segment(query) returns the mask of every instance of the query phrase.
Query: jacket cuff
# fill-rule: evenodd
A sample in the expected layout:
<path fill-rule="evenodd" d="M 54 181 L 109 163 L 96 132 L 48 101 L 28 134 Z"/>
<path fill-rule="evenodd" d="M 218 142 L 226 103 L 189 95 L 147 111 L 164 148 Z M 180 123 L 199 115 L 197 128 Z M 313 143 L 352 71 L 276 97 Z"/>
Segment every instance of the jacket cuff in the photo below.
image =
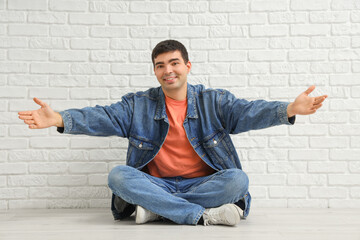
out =
<path fill-rule="evenodd" d="M 59 112 L 59 113 L 62 117 L 64 125 L 64 127 L 58 127 L 57 130 L 59 133 L 70 133 L 72 129 L 72 121 L 71 114 L 67 111 L 63 111 Z"/>
<path fill-rule="evenodd" d="M 287 114 L 287 108 L 290 103 L 288 102 L 284 102 L 280 104 L 278 108 L 278 115 L 281 123 L 284 124 L 290 125 L 294 125 L 296 119 L 296 115 L 289 118 Z"/>

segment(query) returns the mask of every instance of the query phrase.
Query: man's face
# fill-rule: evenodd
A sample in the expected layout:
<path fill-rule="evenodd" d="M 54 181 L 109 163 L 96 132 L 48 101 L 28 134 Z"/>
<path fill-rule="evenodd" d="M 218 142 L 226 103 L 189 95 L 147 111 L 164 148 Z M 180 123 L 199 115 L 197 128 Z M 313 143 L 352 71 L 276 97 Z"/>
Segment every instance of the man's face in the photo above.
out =
<path fill-rule="evenodd" d="M 154 71 L 158 81 L 161 85 L 164 92 L 169 96 L 176 94 L 179 92 L 186 94 L 187 84 L 187 74 L 190 72 L 191 66 L 190 60 L 185 64 L 180 51 L 176 50 L 177 51 L 163 53 L 157 56 L 154 60 Z"/>

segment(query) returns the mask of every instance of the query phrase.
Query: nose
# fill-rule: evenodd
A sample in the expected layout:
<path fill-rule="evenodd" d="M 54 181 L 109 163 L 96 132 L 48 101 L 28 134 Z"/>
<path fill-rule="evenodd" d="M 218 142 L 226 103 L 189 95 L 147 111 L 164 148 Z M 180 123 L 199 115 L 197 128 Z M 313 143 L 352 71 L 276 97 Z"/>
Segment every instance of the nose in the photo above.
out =
<path fill-rule="evenodd" d="M 170 65 L 166 65 L 165 68 L 165 74 L 169 74 L 173 72 L 172 70 L 172 66 Z"/>

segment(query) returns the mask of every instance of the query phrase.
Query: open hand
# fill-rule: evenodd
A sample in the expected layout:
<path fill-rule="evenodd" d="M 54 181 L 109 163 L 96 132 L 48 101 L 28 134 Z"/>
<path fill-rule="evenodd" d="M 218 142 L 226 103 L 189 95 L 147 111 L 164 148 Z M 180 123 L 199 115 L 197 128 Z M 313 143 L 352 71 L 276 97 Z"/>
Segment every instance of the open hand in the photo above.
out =
<path fill-rule="evenodd" d="M 312 97 L 308 96 L 315 88 L 314 84 L 313 86 L 309 87 L 306 91 L 300 94 L 295 100 L 295 101 L 289 104 L 287 109 L 288 117 L 291 117 L 295 115 L 307 115 L 315 113 L 322 105 L 322 102 L 329 96 L 325 95 L 324 95 L 316 97 Z"/>
<path fill-rule="evenodd" d="M 41 108 L 37 110 L 29 111 L 23 111 L 18 113 L 20 119 L 24 120 L 24 123 L 28 125 L 30 129 L 38 129 L 47 128 L 52 126 L 63 127 L 63 123 L 61 115 L 50 108 L 50 106 L 46 103 L 40 100 L 40 99 L 35 98 L 33 99 L 35 103 L 41 106 Z"/>

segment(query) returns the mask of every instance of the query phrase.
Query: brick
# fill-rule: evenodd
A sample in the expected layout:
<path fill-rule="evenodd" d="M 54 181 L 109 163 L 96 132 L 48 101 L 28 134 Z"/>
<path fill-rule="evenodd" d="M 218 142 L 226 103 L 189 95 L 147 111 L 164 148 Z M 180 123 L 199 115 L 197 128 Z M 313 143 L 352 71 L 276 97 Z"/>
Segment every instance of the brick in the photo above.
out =
<path fill-rule="evenodd" d="M 5 63 L 0 62 L 0 73 L 24 73 L 28 72 L 28 64 L 24 63 Z M 1 88 L 0 91 L 2 90 Z"/>
<path fill-rule="evenodd" d="M 2 12 L 0 16 L 0 22 L 10 23 L 19 22 L 24 22 L 26 21 L 26 17 L 25 12 L 20 12 L 8 11 L 6 12 Z M 30 12 L 29 14 L 31 14 Z"/>
<path fill-rule="evenodd" d="M 245 87 L 247 80 L 248 79 L 244 76 L 230 76 L 226 77 L 222 76 L 210 76 L 209 82 L 212 88 L 213 87 Z"/>
<path fill-rule="evenodd" d="M 251 1 L 251 3 L 250 7 L 251 11 L 282 11 L 287 10 L 287 6 L 288 4 L 286 0 L 276 0 L 272 1 L 254 0 L 255 1 Z"/>
<path fill-rule="evenodd" d="M 282 86 L 287 85 L 288 81 L 288 76 L 280 75 L 251 75 L 253 76 L 249 76 L 249 85 L 252 86 Z"/>
<path fill-rule="evenodd" d="M 240 64 L 231 64 L 231 66 L 230 73 L 235 74 L 243 73 L 246 74 L 262 74 L 269 73 L 270 71 L 270 67 L 269 63 L 244 63 Z"/>
<path fill-rule="evenodd" d="M 85 37 L 88 35 L 88 31 L 87 27 L 81 26 L 61 26 L 63 25 L 56 26 L 56 25 L 50 27 L 50 36 L 55 37 Z M 51 45 L 52 44 L 53 46 L 54 43 L 52 39 Z M 81 41 L 77 39 L 76 39 L 73 41 Z M 89 40 L 81 40 L 84 41 L 91 41 Z M 46 43 L 49 45 L 50 43 Z M 95 41 L 97 40 L 92 40 Z"/>
<path fill-rule="evenodd" d="M 27 93 L 27 89 L 26 88 L 14 87 L 7 87 L 5 88 L 0 88 L 0 98 L 22 98 L 26 97 Z"/>
<path fill-rule="evenodd" d="M 301 135 L 307 136 L 305 135 L 312 136 L 323 136 L 327 135 L 328 131 L 328 126 L 324 125 L 320 125 L 313 124 L 309 125 L 297 125 L 290 128 L 290 135 L 299 136 L 303 136 Z"/>
<path fill-rule="evenodd" d="M 346 1 L 338 0 L 332 0 L 331 4 L 331 8 L 335 10 L 349 10 L 360 9 L 360 5 L 358 1 L 356 0 L 350 0 Z"/>
<path fill-rule="evenodd" d="M 111 64 L 111 72 L 114 74 L 127 74 L 132 75 L 147 74 L 149 71 L 149 65 L 147 64 Z"/>
<path fill-rule="evenodd" d="M 350 64 L 347 62 L 339 62 L 339 61 L 335 63 L 333 62 L 327 62 L 311 63 L 310 70 L 314 73 L 345 73 L 350 72 Z"/>
<path fill-rule="evenodd" d="M 29 190 L 29 194 L 30 198 L 51 198 L 65 198 L 69 196 L 68 191 L 69 193 L 68 188 L 64 187 L 31 187 Z"/>
<path fill-rule="evenodd" d="M 106 173 L 107 171 L 107 163 L 70 163 L 69 166 L 69 172 L 74 174 L 79 173 Z"/>
<path fill-rule="evenodd" d="M 360 50 L 357 50 L 354 49 L 350 50 L 331 50 L 329 53 L 329 59 L 332 60 L 360 60 Z"/>
<path fill-rule="evenodd" d="M 50 61 L 61 62 L 81 62 L 88 61 L 89 57 L 89 55 L 87 51 L 78 50 L 70 50 L 66 51 L 58 50 L 53 50 L 55 51 L 50 51 Z"/>
<path fill-rule="evenodd" d="M 269 146 L 272 147 L 276 147 L 295 148 L 306 148 L 308 145 L 308 139 L 305 137 L 270 137 L 269 140 Z"/>
<path fill-rule="evenodd" d="M 54 209 L 67 208 L 89 208 L 89 200 L 77 199 L 53 199 L 47 201 L 47 206 L 46 208 Z"/>
<path fill-rule="evenodd" d="M 107 138 L 72 138 L 70 142 L 70 146 L 72 149 L 81 148 L 93 148 L 91 149 L 98 148 L 108 148 L 109 146 L 109 139 Z"/>
<path fill-rule="evenodd" d="M 328 59 L 328 52 L 323 50 L 311 50 L 307 51 L 301 50 L 297 50 L 295 51 L 289 51 L 289 56 L 288 54 L 289 60 L 290 61 L 323 61 Z"/>
<path fill-rule="evenodd" d="M 110 64 L 102 63 L 73 63 L 71 66 L 71 73 L 74 74 L 83 74 L 87 75 L 90 74 L 94 75 L 99 74 L 109 74 L 110 72 Z"/>
<path fill-rule="evenodd" d="M 284 126 L 276 126 L 269 128 L 261 129 L 261 131 L 253 131 L 249 132 L 249 135 L 252 136 L 286 136 L 288 128 Z"/>
<path fill-rule="evenodd" d="M 128 25 L 147 25 L 147 16 L 143 14 L 111 14 L 109 19 L 111 25 L 123 25 L 121 26 Z"/>
<path fill-rule="evenodd" d="M 312 37 L 310 40 L 310 47 L 313 48 L 343 48 L 350 47 L 350 38 L 346 36 L 347 37 Z"/>
<path fill-rule="evenodd" d="M 17 75 L 8 75 L 8 84 L 11 86 L 43 86 L 47 85 L 48 81 L 48 77 L 47 76 L 39 75 L 21 75 L 15 74 Z"/>
<path fill-rule="evenodd" d="M 94 175 L 89 175 L 88 177 L 89 181 L 89 185 L 94 186 L 101 185 L 99 186 L 103 185 L 107 185 L 108 181 L 108 174 L 92 174 Z"/>
<path fill-rule="evenodd" d="M 196 75 L 197 74 L 225 74 L 229 72 L 229 65 L 227 64 L 220 63 L 218 64 L 211 63 L 204 65 L 205 64 L 194 66 L 193 66 L 192 70 L 192 74 Z"/>
<path fill-rule="evenodd" d="M 331 149 L 330 152 L 330 159 L 333 160 L 340 160 L 345 161 L 343 160 L 350 161 L 358 161 L 359 159 L 360 150 L 356 149 L 348 149 L 350 150 L 344 149 Z"/>
<path fill-rule="evenodd" d="M 250 50 L 248 53 L 248 57 L 250 61 L 285 61 L 286 57 L 286 53 L 285 51 L 277 50 L 259 50 L 253 51 L 255 50 Z"/>
<path fill-rule="evenodd" d="M 347 170 L 347 163 L 345 162 L 332 162 L 334 161 L 329 162 L 324 159 L 324 161 L 318 162 L 309 162 L 308 165 L 308 172 L 311 173 L 345 173 Z M 317 160 L 321 160 L 323 159 L 319 159 Z"/>
<path fill-rule="evenodd" d="M 360 198 L 360 188 L 358 187 L 352 187 L 354 188 L 350 188 L 350 196 L 354 198 Z"/>
<path fill-rule="evenodd" d="M 309 64 L 307 63 L 271 63 L 271 72 L 274 73 L 282 74 L 287 73 L 307 73 L 309 68 Z"/>
<path fill-rule="evenodd" d="M 250 26 L 250 36 L 253 37 L 269 37 L 284 36 L 288 35 L 289 29 L 288 31 L 288 26 L 280 25 L 262 26 L 260 26 L 254 25 Z"/>
<path fill-rule="evenodd" d="M 151 37 L 156 38 L 167 38 L 169 35 L 169 29 L 166 27 L 134 27 L 130 29 L 130 36 L 133 38 L 147 38 Z"/>
<path fill-rule="evenodd" d="M 260 24 L 264 24 L 267 22 L 267 18 L 266 14 L 262 13 L 238 13 L 234 14 L 230 14 L 229 17 L 229 23 L 232 25 L 243 25 Z"/>
<path fill-rule="evenodd" d="M 358 11 L 354 11 L 352 12 L 351 13 L 351 21 L 354 22 L 360 22 L 360 12 Z"/>
<path fill-rule="evenodd" d="M 61 24 L 65 24 L 67 21 L 67 15 L 64 13 L 37 13 L 39 12 L 34 13 L 30 12 L 29 14 L 28 12 L 28 22 L 34 23 Z"/>
<path fill-rule="evenodd" d="M 287 207 L 292 208 L 328 208 L 328 200 L 322 199 L 306 199 L 306 201 L 305 201 L 302 199 L 288 199 L 288 202 Z"/>
<path fill-rule="evenodd" d="M 308 38 L 300 37 L 296 37 L 294 38 L 271 38 L 269 42 L 269 47 L 275 49 L 299 49 L 308 48 L 309 44 L 309 40 Z"/>
<path fill-rule="evenodd" d="M 248 38 L 244 39 L 240 38 L 238 39 L 230 39 L 230 49 L 247 49 L 245 50 L 252 49 L 263 49 L 267 48 L 268 42 L 268 40 L 264 38 Z"/>
<path fill-rule="evenodd" d="M 103 49 L 107 49 L 109 44 L 109 40 L 107 39 L 72 39 L 70 45 L 71 43 L 71 48 L 76 49 L 85 49 L 90 50 L 99 49 L 99 50 Z"/>
<path fill-rule="evenodd" d="M 89 199 L 94 198 L 109 198 L 110 196 L 109 191 L 107 187 L 74 187 L 69 189 L 69 195 L 74 198 L 85 198 Z"/>
<path fill-rule="evenodd" d="M 47 10 L 47 1 L 45 0 L 36 0 L 28 1 L 16 0 L 12 0 L 8 2 L 8 9 L 15 10 Z"/>
<path fill-rule="evenodd" d="M 292 162 L 278 161 L 276 162 L 268 162 L 267 165 L 267 169 L 269 173 L 301 173 L 306 172 L 307 168 L 307 163 L 305 162 Z"/>
<path fill-rule="evenodd" d="M 0 139 L 0 149 L 20 149 L 27 148 L 28 146 L 28 141 L 27 139 L 13 138 L 6 138 L 4 139 Z M 1 124 L 1 120 L 0 118 L 0 122 Z"/>
<path fill-rule="evenodd" d="M 31 73 L 42 74 L 68 74 L 69 72 L 69 64 L 65 63 L 31 63 L 30 66 L 30 71 Z"/>
<path fill-rule="evenodd" d="M 166 2 L 158 2 L 154 1 L 150 2 L 134 1 L 136 2 L 130 2 L 130 11 L 133 12 L 148 13 L 152 13 L 167 12 L 168 6 Z"/>
<path fill-rule="evenodd" d="M 352 71 L 358 73 L 356 72 L 360 72 L 360 62 L 353 62 L 352 65 Z"/>
<path fill-rule="evenodd" d="M 350 122 L 352 123 L 356 123 L 360 122 L 360 111 L 355 111 L 357 112 L 351 112 L 350 115 Z"/>
<path fill-rule="evenodd" d="M 156 87 L 158 86 L 158 82 L 154 78 L 153 76 L 132 76 L 130 80 L 130 86 L 135 87 L 148 87 L 146 88 Z M 111 98 L 117 99 L 117 97 L 111 94 Z M 119 98 L 120 98 L 124 95 L 122 92 L 120 95 L 119 93 Z"/>
<path fill-rule="evenodd" d="M 358 124 L 346 125 L 342 125 L 336 124 L 338 125 L 331 125 L 329 126 L 330 134 L 333 136 L 343 136 L 356 135 L 360 135 L 360 125 Z"/>
<path fill-rule="evenodd" d="M 345 148 L 349 146 L 349 139 L 346 137 L 310 137 L 310 147 L 315 148 Z"/>
<path fill-rule="evenodd" d="M 289 185 L 300 186 L 324 186 L 327 182 L 327 177 L 325 174 L 321 175 L 317 174 L 289 174 L 288 177 L 288 183 Z"/>
<path fill-rule="evenodd" d="M 218 38 L 231 37 L 241 37 L 245 36 L 245 31 L 242 26 L 211 26 L 210 29 L 209 33 L 210 37 L 216 37 L 214 38 L 220 37 Z M 207 31 L 205 28 L 204 30 L 206 33 L 207 36 Z M 207 37 L 206 35 L 205 37 Z"/>
<path fill-rule="evenodd" d="M 22 199 L 27 198 L 28 192 L 27 194 L 27 189 L 23 188 L 6 188 L 4 189 L 0 189 L 0 199 Z"/>
<path fill-rule="evenodd" d="M 127 152 L 128 151 L 124 149 L 118 150 L 109 149 L 105 150 L 90 150 L 89 160 L 96 161 L 100 161 L 98 160 L 105 161 L 107 160 L 112 161 L 125 161 Z"/>
<path fill-rule="evenodd" d="M 171 13 L 173 14 L 151 14 L 149 20 L 150 25 L 154 25 L 158 26 L 165 25 L 169 25 L 173 26 L 180 25 L 186 25 L 188 22 L 188 15 L 186 14 L 175 14 Z"/>
<path fill-rule="evenodd" d="M 332 27 L 331 31 L 333 35 L 351 35 L 358 36 L 360 33 L 360 24 L 356 24 L 354 23 L 349 25 L 347 24 L 333 24 Z"/>
<path fill-rule="evenodd" d="M 341 99 L 335 100 L 335 99 L 330 102 L 330 110 L 337 110 L 341 111 L 354 110 L 358 110 L 360 107 L 360 100 L 356 99 L 352 99 L 340 100 Z"/>
<path fill-rule="evenodd" d="M 323 10 L 328 10 L 329 8 L 330 0 L 317 1 L 305 0 L 291 0 L 290 8 L 291 10 L 300 11 L 304 11 Z"/>
<path fill-rule="evenodd" d="M 262 208 L 287 208 L 287 200 L 285 199 L 254 199 L 251 204 L 253 205 L 251 206 L 258 206 Z"/>
<path fill-rule="evenodd" d="M 301 161 L 305 160 L 309 161 L 310 160 L 324 160 L 324 161 L 329 159 L 329 154 L 327 150 L 307 149 L 302 149 L 300 150 L 289 150 L 289 160 L 294 161 L 292 160 L 296 161 L 301 160 Z"/>
<path fill-rule="evenodd" d="M 129 55 L 130 61 L 133 63 L 148 63 L 151 58 L 151 52 L 147 51 L 131 51 Z M 121 61 L 116 61 L 119 62 Z"/>
<path fill-rule="evenodd" d="M 233 50 L 221 50 L 217 51 L 211 51 L 209 54 L 209 62 L 234 62 L 245 61 L 246 59 L 246 53 L 245 51 Z"/>
<path fill-rule="evenodd" d="M 87 181 L 87 177 L 86 176 L 78 175 L 67 175 L 59 176 L 53 175 L 48 177 L 48 184 L 51 186 L 79 186 L 86 185 Z"/>
<path fill-rule="evenodd" d="M 41 99 L 66 99 L 68 96 L 68 89 L 64 88 L 31 88 L 29 92 L 29 96 L 32 98 L 37 97 Z"/>
<path fill-rule="evenodd" d="M 27 169 L 27 165 L 23 163 L 0 163 L 0 172 L 2 175 L 13 174 L 26 174 Z"/>
<path fill-rule="evenodd" d="M 14 137 L 22 137 L 39 136 L 46 136 L 48 133 L 49 132 L 45 129 L 41 129 L 34 131 L 29 130 L 28 126 L 24 124 L 25 125 L 19 126 L 10 126 L 9 129 L 9 136 Z"/>
<path fill-rule="evenodd" d="M 290 26 L 290 35 L 293 36 L 311 36 L 328 35 L 330 32 L 330 25 L 322 24 L 298 24 Z"/>
<path fill-rule="evenodd" d="M 360 37 L 352 37 L 351 40 L 351 46 L 354 48 L 359 48 L 360 46 Z"/>
<path fill-rule="evenodd" d="M 70 150 L 66 149 L 68 150 L 53 150 L 49 152 L 49 160 L 54 161 L 80 161 L 89 160 L 89 153 L 88 151 L 78 150 Z"/>
<path fill-rule="evenodd" d="M 196 27 L 174 27 L 170 29 L 170 37 L 177 38 L 203 38 L 207 37 L 208 32 L 206 28 L 204 27 L 198 27 L 194 26 Z"/>
<path fill-rule="evenodd" d="M 68 39 L 52 37 L 32 37 L 29 41 L 29 46 L 30 48 L 39 49 L 52 49 L 50 50 L 59 49 L 68 49 L 70 45 L 70 40 Z"/>
<path fill-rule="evenodd" d="M 310 22 L 313 23 L 344 23 L 348 22 L 349 18 L 349 13 L 347 12 L 311 12 L 309 16 L 310 18 Z"/>
<path fill-rule="evenodd" d="M 109 90 L 104 88 L 82 88 L 80 89 L 71 89 L 70 91 L 70 95 L 71 99 L 107 99 L 109 95 Z"/>
<path fill-rule="evenodd" d="M 248 3 L 246 1 L 242 1 L 234 2 L 236 1 L 231 2 L 213 1 L 214 2 L 210 2 L 210 12 L 226 12 L 224 13 L 231 12 L 243 12 L 247 11 L 248 7 Z M 203 4 L 203 10 L 204 12 L 207 8 L 205 4 Z"/>
<path fill-rule="evenodd" d="M 4 176 L 0 176 L 0 187 L 6 187 L 7 183 L 6 177 Z"/>
<path fill-rule="evenodd" d="M 32 150 L 13 150 L 9 152 L 9 161 L 14 162 L 22 162 L 41 161 L 46 161 L 48 158 L 48 154 L 46 151 Z"/>
<path fill-rule="evenodd" d="M 268 186 L 280 185 L 284 185 L 286 180 L 285 175 L 275 174 L 266 174 L 268 175 L 260 174 L 252 174 L 248 176 L 253 186 L 258 186 L 258 185 L 262 186 L 266 185 L 264 186 L 270 185 Z"/>
<path fill-rule="evenodd" d="M 349 185 L 349 186 L 353 185 L 357 186 L 360 181 L 360 174 L 351 174 L 347 175 L 339 174 L 331 174 L 327 177 L 329 177 L 329 185 L 343 186 L 344 184 L 345 186 Z"/>
<path fill-rule="evenodd" d="M 55 11 L 67 11 L 74 12 L 72 11 L 79 12 L 83 12 L 87 10 L 88 8 L 88 6 L 87 1 L 83 0 L 50 0 L 49 3 L 49 9 Z"/>
<path fill-rule="evenodd" d="M 50 80 L 49 81 L 49 86 L 54 87 L 83 87 L 88 86 L 89 81 L 88 76 L 74 76 L 68 75 L 64 76 L 60 75 L 55 75 L 57 76 L 52 76 Z"/>
<path fill-rule="evenodd" d="M 129 85 L 129 77 L 125 76 L 92 76 L 90 79 L 90 86 L 95 87 L 125 87 Z"/>
<path fill-rule="evenodd" d="M 266 167 L 264 162 L 242 162 L 242 165 L 243 169 L 246 169 L 246 173 L 250 174 L 251 173 L 266 173 Z"/>
<path fill-rule="evenodd" d="M 329 76 L 326 74 L 299 74 L 295 75 L 291 75 L 290 78 L 290 86 L 304 86 L 305 89 L 308 86 L 314 85 L 319 86 L 326 86 L 329 81 Z"/>
<path fill-rule="evenodd" d="M 97 13 L 90 13 L 92 14 L 86 13 L 73 13 L 69 14 L 69 23 L 72 24 L 94 25 L 103 25 L 105 24 L 107 20 L 107 16 L 105 14 Z"/>
<path fill-rule="evenodd" d="M 31 138 L 30 141 L 30 146 L 34 148 L 64 148 L 68 147 L 68 139 L 64 138 L 46 137 L 40 137 L 36 138 Z"/>
<path fill-rule="evenodd" d="M 29 163 L 29 171 L 30 173 L 41 174 L 55 174 L 66 173 L 67 169 L 68 168 L 67 163 L 60 163 L 52 162 L 50 163 Z"/>
<path fill-rule="evenodd" d="M 114 49 L 131 50 L 147 50 L 149 47 L 149 40 L 141 39 L 142 40 L 136 39 L 120 39 L 122 40 L 116 39 L 112 39 L 110 45 L 110 49 Z"/>
<path fill-rule="evenodd" d="M 24 187 L 37 186 L 45 186 L 47 183 L 47 176 L 37 175 L 21 175 L 19 176 L 8 176 L 8 186 L 11 187 L 26 186 Z"/>
<path fill-rule="evenodd" d="M 338 187 L 311 187 L 309 191 L 310 197 L 313 198 L 325 198 L 329 199 L 340 198 L 346 198 L 348 193 L 347 189 Z"/>
<path fill-rule="evenodd" d="M 49 27 L 45 25 L 35 24 L 12 24 L 8 26 L 8 34 L 11 36 L 46 36 L 48 35 Z"/>
<path fill-rule="evenodd" d="M 349 172 L 352 173 L 360 173 L 360 161 L 356 161 L 352 162 L 349 162 Z"/>
<path fill-rule="evenodd" d="M 307 19 L 307 17 L 306 13 L 292 12 L 275 12 L 273 13 L 269 13 L 269 22 L 273 24 L 280 24 L 299 23 L 306 23 Z"/>
<path fill-rule="evenodd" d="M 121 2 L 123 1 L 115 2 L 111 2 L 95 1 L 91 1 L 90 3 L 89 1 L 90 12 L 97 12 L 116 13 L 123 13 L 128 11 L 129 6 L 129 2 Z"/>
<path fill-rule="evenodd" d="M 269 187 L 269 194 L 270 198 L 305 198 L 307 195 L 307 188 L 305 187 L 283 187 L 277 186 L 275 187 Z"/>
<path fill-rule="evenodd" d="M 224 14 L 191 14 L 193 15 L 189 15 L 189 24 L 192 25 L 203 25 L 201 26 L 208 25 L 223 25 L 227 23 L 227 16 Z"/>

